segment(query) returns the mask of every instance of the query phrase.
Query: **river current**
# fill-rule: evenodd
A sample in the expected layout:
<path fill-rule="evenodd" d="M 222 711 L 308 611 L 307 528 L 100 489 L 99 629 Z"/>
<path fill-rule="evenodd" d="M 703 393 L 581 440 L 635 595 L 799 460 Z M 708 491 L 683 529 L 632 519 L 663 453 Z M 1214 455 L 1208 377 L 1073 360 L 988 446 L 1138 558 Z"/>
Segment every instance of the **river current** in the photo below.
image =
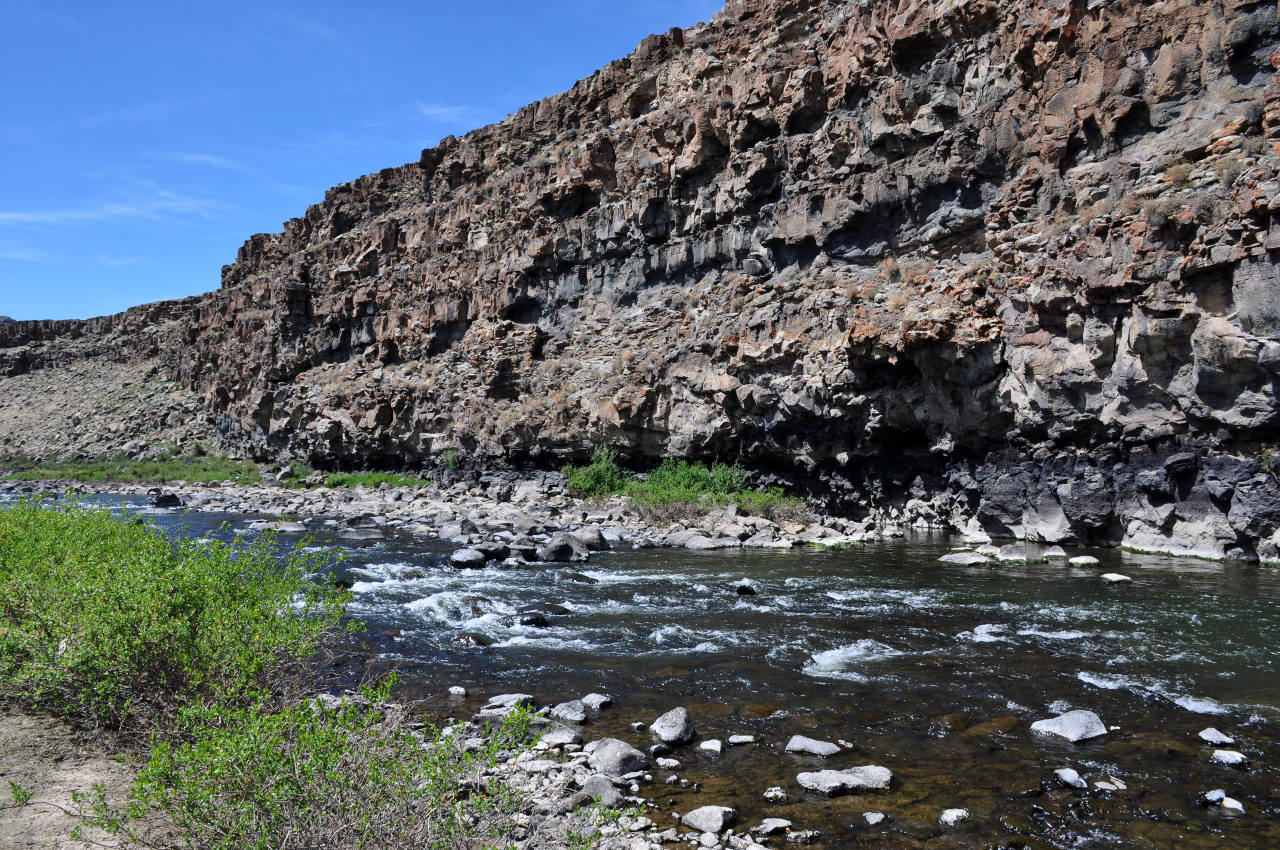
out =
<path fill-rule="evenodd" d="M 690 746 L 672 753 L 690 787 L 663 783 L 671 771 L 657 770 L 641 793 L 655 802 L 649 816 L 667 826 L 667 813 L 710 803 L 735 806 L 743 828 L 775 816 L 823 833 L 817 847 L 1272 848 L 1280 846 L 1280 583 L 1280 570 L 1108 550 L 1091 551 L 1100 567 L 1072 567 L 1059 562 L 974 567 L 938 563 L 955 541 L 924 535 L 834 550 L 694 552 L 656 549 L 599 553 L 587 564 L 455 569 L 448 565 L 449 542 L 403 536 L 361 545 L 331 537 L 320 526 L 307 544 L 340 554 L 331 577 L 352 584 L 351 614 L 369 627 L 360 655 L 399 671 L 403 697 L 421 699 L 435 721 L 467 717 L 496 692 L 523 691 L 547 705 L 600 691 L 615 701 L 583 730 L 587 740 L 610 734 L 645 748 L 645 733 L 629 728 L 680 704 L 688 708 L 701 739 L 754 734 L 758 743 L 711 754 Z M 890 791 L 828 799 L 805 793 L 794 781 L 797 771 L 881 764 L 895 773 Z M 95 498 L 145 511 L 167 529 L 226 538 L 247 533 L 255 517 L 148 510 L 140 499 Z M 1030 723 L 1074 708 L 1095 711 L 1112 730 L 1106 737 L 1075 745 L 1031 735 Z M 1208 726 L 1231 736 L 1248 761 L 1242 768 L 1215 764 L 1198 732 Z M 829 759 L 785 754 L 783 747 L 793 733 L 852 746 Z M 1200 795 L 1216 788 L 1244 804 L 1243 815 L 1200 803 Z M 1053 773 L 1062 767 L 1073 767 L 1090 783 L 1087 792 L 1062 786 Z M 519 608 L 544 604 L 547 625 L 520 625 Z M 967 808 L 971 817 L 953 828 L 939 826 L 938 815 L 948 808 Z M 1108 586 L 1098 579 L 1107 570 L 1127 574 L 1132 582 Z M 782 786 L 788 802 L 766 802 L 763 791 Z M 862 816 L 873 810 L 889 817 L 874 828 Z M 455 683 L 470 690 L 465 700 L 446 696 Z"/>

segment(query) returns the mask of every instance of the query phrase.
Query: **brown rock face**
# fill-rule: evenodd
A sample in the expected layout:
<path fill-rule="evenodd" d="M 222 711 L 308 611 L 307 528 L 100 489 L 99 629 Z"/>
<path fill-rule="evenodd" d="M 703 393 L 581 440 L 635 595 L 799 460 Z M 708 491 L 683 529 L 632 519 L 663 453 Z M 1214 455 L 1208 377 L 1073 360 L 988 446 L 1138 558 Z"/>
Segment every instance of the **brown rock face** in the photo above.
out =
<path fill-rule="evenodd" d="M 1229 519 L 1235 499 L 1266 500 L 1276 476 L 1246 454 L 1280 433 L 1280 223 L 1280 93 L 1271 57 L 1280 45 L 1274 2 L 943 0 L 734 0 L 708 25 L 647 38 L 632 55 L 498 123 L 424 151 L 420 160 L 339 186 L 279 234 L 253 236 L 224 271 L 222 290 L 200 298 L 166 348 L 177 380 L 205 397 L 230 441 L 257 455 L 291 455 L 330 465 L 417 465 L 450 448 L 485 462 L 554 462 L 608 441 L 632 458 L 729 456 L 812 485 L 851 511 L 955 525 L 974 517 L 989 530 L 1066 541 L 1191 541 L 1171 548 L 1247 556 L 1266 549 L 1280 519 Z M 1136 485 L 1137 476 L 1189 451 L 1196 462 L 1152 492 Z M 1233 483 L 1211 494 L 1209 465 L 1220 456 Z"/>

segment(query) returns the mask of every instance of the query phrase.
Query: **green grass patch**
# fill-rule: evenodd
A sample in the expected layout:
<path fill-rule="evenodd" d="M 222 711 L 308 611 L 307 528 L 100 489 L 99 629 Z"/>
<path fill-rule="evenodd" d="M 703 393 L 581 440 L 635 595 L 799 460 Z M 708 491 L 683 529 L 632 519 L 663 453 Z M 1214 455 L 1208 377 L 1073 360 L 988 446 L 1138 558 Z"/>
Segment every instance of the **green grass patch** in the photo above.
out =
<path fill-rule="evenodd" d="M 351 487 L 362 485 L 369 487 L 377 487 L 384 483 L 396 487 L 421 487 L 434 483 L 428 480 L 396 473 L 378 472 L 364 472 L 360 473 L 331 473 L 326 476 L 322 486 L 332 488 Z"/>
<path fill-rule="evenodd" d="M 668 521 L 698 516 L 733 503 L 744 513 L 774 519 L 803 519 L 809 514 L 802 500 L 788 495 L 779 486 L 762 489 L 748 487 L 751 473 L 736 464 L 715 463 L 710 465 L 682 460 L 666 459 L 642 480 L 618 465 L 616 452 L 603 446 L 595 450 L 591 464 L 579 467 L 570 465 L 561 469 L 567 478 L 567 488 L 571 494 L 586 498 L 602 498 L 619 494 L 627 495 L 636 507 L 651 520 Z"/>
<path fill-rule="evenodd" d="M 14 471 L 7 477 L 22 480 L 69 480 L 105 482 L 161 483 L 172 482 L 203 483 L 214 481 L 232 481 L 239 484 L 253 484 L 262 482 L 261 472 L 257 464 L 247 461 L 238 461 L 217 455 L 195 453 L 187 455 L 171 455 L 154 459 L 132 459 L 122 456 L 82 461 L 67 460 L 38 463 L 21 459 L 11 459 L 4 464 Z"/>
<path fill-rule="evenodd" d="M 152 526 L 99 509 L 51 507 L 36 501 L 0 509 L 0 694 L 28 705 L 117 727 L 163 722 L 182 707 L 218 700 L 228 704 L 278 690 L 288 679 L 290 665 L 311 656 L 339 630 L 346 595 L 307 579 L 320 565 L 317 555 L 281 551 L 268 535 L 238 547 L 165 535 Z"/>

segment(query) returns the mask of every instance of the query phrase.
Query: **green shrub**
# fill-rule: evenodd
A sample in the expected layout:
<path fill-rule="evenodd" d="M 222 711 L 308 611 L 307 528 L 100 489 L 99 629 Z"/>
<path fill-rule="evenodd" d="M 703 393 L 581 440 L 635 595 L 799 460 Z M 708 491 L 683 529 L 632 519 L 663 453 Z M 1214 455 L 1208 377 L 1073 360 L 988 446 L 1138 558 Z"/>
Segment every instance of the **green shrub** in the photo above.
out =
<path fill-rule="evenodd" d="M 566 486 L 570 493 L 577 496 L 600 498 L 624 492 L 632 479 L 632 475 L 617 465 L 617 451 L 602 445 L 594 450 L 591 464 L 583 467 L 568 465 L 561 470 L 568 480 Z"/>
<path fill-rule="evenodd" d="M 249 699 L 254 692 L 274 690 L 287 679 L 287 666 L 312 655 L 339 629 L 346 596 L 306 579 L 319 565 L 316 555 L 281 552 L 269 536 L 238 546 L 167 536 L 148 525 L 98 509 L 52 507 L 39 502 L 25 502 L 0 510 L 0 695 L 37 707 L 118 726 L 131 722 L 161 722 L 186 704 Z"/>
<path fill-rule="evenodd" d="M 190 846 L 199 850 L 280 850 L 330 847 L 387 849 L 509 847 L 528 829 L 516 815 L 526 808 L 525 796 L 505 783 L 488 779 L 484 774 L 512 751 L 527 747 L 532 711 L 521 708 L 488 734 L 480 747 L 469 750 L 463 737 L 432 730 L 425 736 L 410 729 L 404 710 L 387 704 L 390 682 L 364 691 L 363 698 L 333 709 L 305 701 L 276 712 L 264 704 L 233 709 L 217 705 L 187 712 L 181 722 L 193 731 L 191 742 L 157 745 L 136 783 L 130 804 L 122 814 L 103 811 L 98 824 L 125 830 L 157 808 L 170 816 Z"/>
<path fill-rule="evenodd" d="M 135 459 L 119 456 L 87 461 L 55 461 L 38 464 L 20 460 L 11 460 L 8 465 L 15 470 L 9 477 L 24 480 L 62 480 L 138 482 L 143 483 L 233 481 L 239 484 L 251 484 L 261 482 L 262 476 L 259 467 L 252 462 L 231 460 L 225 456 L 207 454 L 197 445 L 197 451 L 190 455 L 177 455 L 170 453 L 155 459 Z"/>
<path fill-rule="evenodd" d="M 396 487 L 420 487 L 433 483 L 423 479 L 400 474 L 381 472 L 363 472 L 361 473 L 332 473 L 326 476 L 323 486 L 332 488 L 351 487 L 362 485 L 369 487 L 376 487 L 384 483 Z"/>
<path fill-rule="evenodd" d="M 736 504 L 746 513 L 776 520 L 804 520 L 809 514 L 802 500 L 788 496 L 778 486 L 761 490 L 749 488 L 750 472 L 735 464 L 715 463 L 709 466 L 702 463 L 671 459 L 665 460 L 641 481 L 617 465 L 615 451 L 603 446 L 595 450 L 591 464 L 583 467 L 567 466 L 562 469 L 568 480 L 566 487 L 571 494 L 581 497 L 599 498 L 624 493 L 648 520 L 662 523 L 693 518 L 729 504 Z"/>

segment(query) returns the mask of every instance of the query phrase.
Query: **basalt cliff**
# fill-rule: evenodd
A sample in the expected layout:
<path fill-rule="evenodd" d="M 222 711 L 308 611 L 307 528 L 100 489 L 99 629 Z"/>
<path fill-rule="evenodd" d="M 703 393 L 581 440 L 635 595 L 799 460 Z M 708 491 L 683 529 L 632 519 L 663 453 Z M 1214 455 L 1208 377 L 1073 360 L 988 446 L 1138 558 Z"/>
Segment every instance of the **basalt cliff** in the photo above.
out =
<path fill-rule="evenodd" d="M 478 466 L 555 466 L 606 442 L 637 466 L 664 456 L 737 459 L 767 480 L 785 481 L 847 515 L 1068 543 L 1102 543 L 1242 559 L 1280 559 L 1280 359 L 1280 29 L 1275 2 L 1095 0 L 733 0 L 708 24 L 649 37 L 629 56 L 498 123 L 423 151 L 420 160 L 339 185 L 277 234 L 252 236 L 211 294 L 86 322 L 0 323 L 0 391 L 84 361 L 143 364 L 192 395 L 180 418 L 215 430 L 228 448 L 262 459 L 306 459 L 320 467 L 425 467 L 449 450 Z M 7 449 L 26 447 L 12 424 Z"/>

